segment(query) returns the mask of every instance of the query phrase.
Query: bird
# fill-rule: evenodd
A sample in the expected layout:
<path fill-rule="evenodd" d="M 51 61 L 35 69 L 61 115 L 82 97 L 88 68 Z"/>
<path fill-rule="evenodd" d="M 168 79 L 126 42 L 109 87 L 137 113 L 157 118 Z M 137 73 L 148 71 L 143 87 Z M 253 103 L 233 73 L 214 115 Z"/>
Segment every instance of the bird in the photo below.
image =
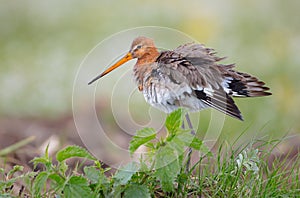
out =
<path fill-rule="evenodd" d="M 153 39 L 142 36 L 133 39 L 130 49 L 126 55 L 88 83 L 89 85 L 106 75 L 126 62 L 133 59 L 137 59 L 136 63 L 133 68 L 134 77 L 139 91 L 143 93 L 145 100 L 151 105 L 167 113 L 171 113 L 179 108 L 185 108 L 190 112 L 196 112 L 208 108 L 212 108 L 239 120 L 243 120 L 242 114 L 232 98 L 235 97 L 243 98 L 250 97 L 256 97 L 272 95 L 265 83 L 253 75 L 235 70 L 235 64 L 224 64 L 220 63 L 226 57 L 219 57 L 214 49 L 205 47 L 203 44 L 192 42 L 181 45 L 173 50 L 167 50 L 159 52 L 155 45 Z"/>

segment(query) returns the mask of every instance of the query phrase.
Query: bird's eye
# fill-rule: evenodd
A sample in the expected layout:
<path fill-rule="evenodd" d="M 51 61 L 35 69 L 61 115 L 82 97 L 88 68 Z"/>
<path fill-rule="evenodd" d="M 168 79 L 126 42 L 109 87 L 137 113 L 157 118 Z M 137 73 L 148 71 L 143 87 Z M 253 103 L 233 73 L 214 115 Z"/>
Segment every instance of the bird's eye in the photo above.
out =
<path fill-rule="evenodd" d="M 143 46 L 139 45 L 135 48 L 137 49 L 141 49 L 141 47 Z"/>

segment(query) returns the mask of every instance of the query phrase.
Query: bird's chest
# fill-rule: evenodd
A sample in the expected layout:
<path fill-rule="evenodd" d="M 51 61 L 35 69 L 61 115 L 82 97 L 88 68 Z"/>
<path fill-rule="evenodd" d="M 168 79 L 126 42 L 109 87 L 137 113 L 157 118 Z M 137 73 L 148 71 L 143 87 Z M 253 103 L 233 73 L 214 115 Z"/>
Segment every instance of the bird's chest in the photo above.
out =
<path fill-rule="evenodd" d="M 143 94 L 146 101 L 153 106 L 165 112 L 169 113 L 173 111 L 179 107 L 181 101 L 185 100 L 186 97 L 190 96 L 191 92 L 192 92 L 191 88 L 186 85 L 188 84 L 182 83 L 174 83 L 174 79 L 172 79 L 167 73 L 162 73 L 155 69 L 150 70 L 152 71 L 146 71 L 141 78 L 136 78 L 138 83 L 139 89 Z"/>

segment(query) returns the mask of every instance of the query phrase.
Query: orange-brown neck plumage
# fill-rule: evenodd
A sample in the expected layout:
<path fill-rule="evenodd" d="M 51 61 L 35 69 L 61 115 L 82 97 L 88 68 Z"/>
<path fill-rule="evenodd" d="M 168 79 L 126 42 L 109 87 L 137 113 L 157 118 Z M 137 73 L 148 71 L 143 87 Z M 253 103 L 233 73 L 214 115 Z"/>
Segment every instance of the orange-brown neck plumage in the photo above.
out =
<path fill-rule="evenodd" d="M 160 54 L 156 48 L 157 47 L 147 47 L 147 48 L 144 54 L 140 57 L 139 57 L 135 66 L 137 67 L 141 65 L 149 64 L 155 62 L 158 57 Z"/>
<path fill-rule="evenodd" d="M 153 48 L 150 50 L 141 57 L 139 58 L 133 69 L 134 69 L 134 73 L 136 80 L 137 81 L 139 90 L 142 91 L 143 89 L 143 79 L 151 74 L 151 72 L 156 66 L 156 60 L 160 54 L 157 50 L 156 48 Z"/>
<path fill-rule="evenodd" d="M 143 89 L 143 79 L 144 77 L 149 75 L 153 69 L 153 68 L 156 64 L 155 62 L 158 57 L 160 54 L 155 46 L 154 41 L 151 39 L 144 37 L 137 37 L 133 42 L 131 47 L 130 52 L 131 53 L 133 58 L 138 58 L 137 62 L 134 67 L 134 74 L 140 91 L 144 90 Z"/>

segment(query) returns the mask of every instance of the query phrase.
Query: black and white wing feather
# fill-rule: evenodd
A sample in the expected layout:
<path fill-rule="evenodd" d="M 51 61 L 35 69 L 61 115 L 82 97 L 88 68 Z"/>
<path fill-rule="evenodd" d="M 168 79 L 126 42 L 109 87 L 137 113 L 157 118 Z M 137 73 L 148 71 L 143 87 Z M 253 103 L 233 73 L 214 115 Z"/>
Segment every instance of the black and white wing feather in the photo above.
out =
<path fill-rule="evenodd" d="M 177 48 L 173 51 L 166 51 L 161 53 L 157 60 L 159 73 L 160 72 L 168 76 L 174 84 L 181 84 L 185 86 L 187 91 L 185 94 L 189 94 L 209 107 L 214 108 L 226 114 L 238 119 L 242 120 L 241 113 L 231 97 L 222 86 L 222 82 L 224 81 L 222 74 L 216 66 L 216 62 L 222 59 L 213 55 L 211 49 L 204 48 L 202 45 L 196 44 L 187 44 Z"/>

